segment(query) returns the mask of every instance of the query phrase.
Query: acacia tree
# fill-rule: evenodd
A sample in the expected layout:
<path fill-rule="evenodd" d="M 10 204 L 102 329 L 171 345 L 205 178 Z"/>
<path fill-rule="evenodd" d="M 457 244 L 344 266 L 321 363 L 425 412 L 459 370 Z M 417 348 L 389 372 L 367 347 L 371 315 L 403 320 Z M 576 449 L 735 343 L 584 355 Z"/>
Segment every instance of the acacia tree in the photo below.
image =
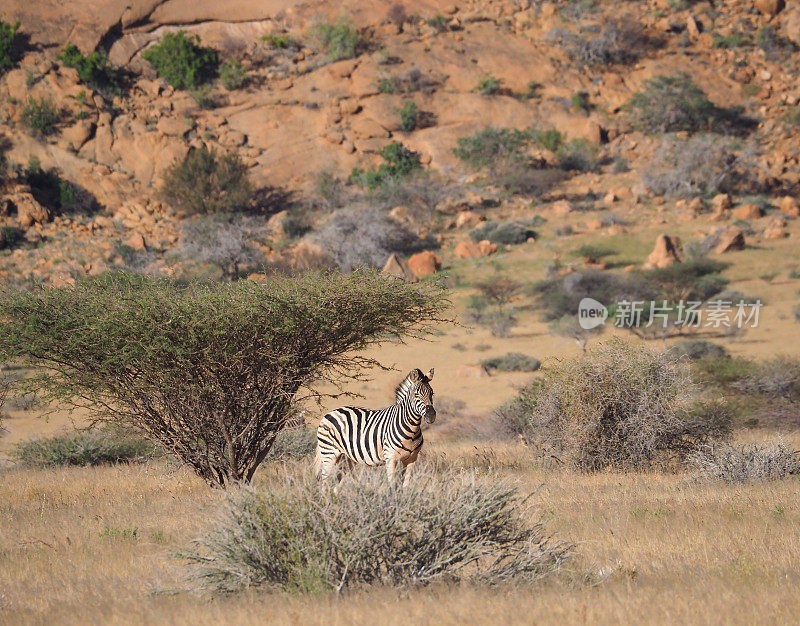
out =
<path fill-rule="evenodd" d="M 131 426 L 163 445 L 213 486 L 251 480 L 300 397 L 315 392 L 313 386 L 323 381 L 342 382 L 345 376 L 359 378 L 366 367 L 380 364 L 360 353 L 367 346 L 390 338 L 422 334 L 444 318 L 447 294 L 435 284 L 411 285 L 372 271 L 360 270 L 348 275 L 335 272 L 274 279 L 262 284 L 246 281 L 216 284 L 180 284 L 164 279 L 122 272 L 81 280 L 74 287 L 41 289 L 32 292 L 6 291 L 0 298 L 0 357 L 36 367 L 36 374 L 18 383 L 48 401 L 90 408 L 97 417 Z"/>

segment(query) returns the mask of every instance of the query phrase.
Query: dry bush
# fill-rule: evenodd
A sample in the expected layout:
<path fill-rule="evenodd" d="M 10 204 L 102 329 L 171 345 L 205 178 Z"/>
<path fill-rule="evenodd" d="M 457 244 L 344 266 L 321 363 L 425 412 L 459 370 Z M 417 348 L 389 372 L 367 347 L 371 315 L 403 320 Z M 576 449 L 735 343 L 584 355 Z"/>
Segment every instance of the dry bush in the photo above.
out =
<path fill-rule="evenodd" d="M 518 372 L 532 372 L 538 370 L 542 363 L 537 359 L 528 355 L 517 352 L 510 352 L 503 355 L 483 360 L 479 363 L 488 370 L 494 370 L 507 372 L 511 371 Z"/>
<path fill-rule="evenodd" d="M 628 19 L 616 19 L 603 24 L 584 27 L 578 34 L 562 29 L 553 29 L 548 35 L 548 39 L 558 42 L 571 59 L 583 65 L 596 66 L 631 62 L 637 59 L 649 42 L 640 25 Z"/>
<path fill-rule="evenodd" d="M 110 464 L 124 462 L 142 462 L 152 457 L 157 448 L 150 441 L 109 428 L 98 430 L 78 430 L 44 438 L 37 438 L 17 444 L 12 451 L 12 457 L 22 464 L 38 468 L 74 465 L 83 466 Z"/>
<path fill-rule="evenodd" d="M 608 467 L 625 470 L 641 470 L 674 456 L 682 457 L 714 439 L 726 435 L 729 429 L 730 414 L 722 404 L 704 400 L 699 388 L 692 379 L 687 365 L 668 351 L 658 352 L 614 338 L 578 359 L 564 360 L 546 371 L 542 382 L 523 388 L 518 397 L 499 409 L 501 420 L 514 424 L 525 424 L 522 434 L 530 445 L 545 458 L 554 458 L 585 471 L 595 471 Z"/>
<path fill-rule="evenodd" d="M 711 480 L 729 483 L 745 483 L 780 479 L 793 475 L 800 474 L 800 452 L 791 449 L 782 439 L 774 439 L 758 444 L 743 445 L 739 447 L 731 445 L 714 446 L 710 445 L 694 453 L 689 459 L 689 464 L 697 469 L 699 477 Z"/>
<path fill-rule="evenodd" d="M 685 357 L 693 361 L 703 359 L 721 359 L 729 356 L 727 351 L 723 346 L 704 339 L 685 339 L 675 343 L 670 349 L 673 353 L 679 356 Z"/>
<path fill-rule="evenodd" d="M 752 371 L 733 384 L 734 388 L 749 394 L 760 394 L 773 399 L 783 399 L 794 402 L 800 399 L 800 359 L 784 356 L 780 356 L 756 365 Z"/>
<path fill-rule="evenodd" d="M 264 221 L 251 217 L 231 214 L 200 216 L 186 220 L 181 224 L 182 238 L 178 254 L 185 259 L 216 265 L 222 272 L 223 279 L 234 280 L 241 277 L 254 269 L 257 264 L 265 259 L 263 251 L 255 245 L 255 241 L 266 233 Z"/>
<path fill-rule="evenodd" d="M 405 225 L 391 218 L 386 212 L 374 207 L 354 207 L 337 211 L 320 228 L 313 239 L 326 251 L 340 268 L 346 272 L 360 265 L 381 267 L 391 253 L 412 253 L 428 247 L 428 242 L 422 239 Z"/>
<path fill-rule="evenodd" d="M 371 585 L 419 585 L 441 580 L 496 583 L 514 580 L 537 580 L 557 571 L 570 555 L 570 547 L 550 539 L 541 521 L 535 521 L 529 504 L 509 482 L 493 477 L 482 478 L 474 473 L 444 473 L 421 470 L 404 490 L 389 485 L 382 472 L 358 472 L 342 481 L 338 494 L 322 487 L 308 476 L 287 476 L 284 484 L 266 490 L 242 489 L 232 492 L 211 518 L 209 529 L 184 556 L 205 588 L 232 591 L 248 587 L 267 587 L 304 592 Z"/>
<path fill-rule="evenodd" d="M 316 435 L 315 431 L 308 429 L 303 425 L 291 428 L 286 428 L 277 435 L 270 451 L 265 460 L 281 460 L 305 458 L 311 456 L 314 452 L 316 448 Z"/>
<path fill-rule="evenodd" d="M 725 192 L 754 191 L 758 188 L 756 156 L 754 148 L 749 144 L 743 144 L 721 136 L 710 134 L 703 134 L 682 139 L 672 136 L 663 137 L 643 171 L 642 180 L 655 194 L 682 197 L 688 197 Z"/>

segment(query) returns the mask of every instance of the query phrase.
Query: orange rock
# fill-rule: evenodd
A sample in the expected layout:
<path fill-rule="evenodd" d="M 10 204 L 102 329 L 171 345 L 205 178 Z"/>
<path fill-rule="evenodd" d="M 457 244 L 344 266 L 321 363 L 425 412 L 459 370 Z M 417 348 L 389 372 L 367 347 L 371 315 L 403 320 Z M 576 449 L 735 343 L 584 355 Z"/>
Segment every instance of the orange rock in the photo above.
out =
<path fill-rule="evenodd" d="M 462 241 L 457 243 L 454 249 L 454 255 L 458 258 L 466 259 L 467 258 L 480 258 L 496 252 L 497 246 L 485 240 L 478 243 L 475 243 L 471 241 Z"/>
<path fill-rule="evenodd" d="M 487 240 L 481 240 L 477 244 L 482 256 L 488 256 L 494 253 L 498 250 L 498 245 Z"/>
<path fill-rule="evenodd" d="M 471 228 L 476 226 L 486 219 L 484 217 L 470 210 L 465 210 L 458 213 L 455 224 L 457 228 L 467 227 Z"/>
<path fill-rule="evenodd" d="M 771 220 L 763 232 L 764 239 L 780 239 L 789 236 L 785 229 L 786 227 L 786 220 L 779 216 L 777 216 Z"/>
<path fill-rule="evenodd" d="M 785 6 L 784 0 L 755 0 L 755 6 L 761 13 L 770 16 L 776 16 Z"/>
<path fill-rule="evenodd" d="M 649 269 L 666 267 L 678 262 L 682 262 L 685 257 L 680 238 L 676 237 L 672 237 L 665 234 L 660 234 L 657 238 L 654 249 L 648 257 L 644 267 Z"/>
<path fill-rule="evenodd" d="M 791 196 L 786 196 L 781 199 L 779 207 L 782 212 L 788 215 L 795 216 L 800 216 L 800 205 L 798 205 L 797 199 Z"/>
<path fill-rule="evenodd" d="M 723 193 L 715 196 L 712 200 L 712 209 L 714 213 L 726 211 L 731 208 L 731 199 L 729 194 Z"/>
<path fill-rule="evenodd" d="M 763 210 L 758 206 L 754 204 L 745 204 L 738 207 L 732 211 L 732 216 L 737 219 L 756 219 L 763 216 Z"/>
<path fill-rule="evenodd" d="M 732 225 L 723 230 L 719 236 L 717 244 L 713 247 L 713 252 L 719 254 L 735 250 L 743 250 L 745 247 L 745 240 L 743 231 L 738 227 Z"/>
<path fill-rule="evenodd" d="M 387 274 L 401 278 L 409 282 L 418 282 L 418 278 L 410 268 L 407 262 L 405 261 L 396 254 L 391 254 L 387 260 L 382 270 L 382 273 Z"/>
<path fill-rule="evenodd" d="M 573 209 L 573 208 L 570 202 L 566 200 L 560 200 L 552 204 L 550 208 L 553 213 L 558 216 L 564 216 L 570 213 Z"/>
<path fill-rule="evenodd" d="M 413 255 L 407 261 L 409 267 L 417 277 L 421 277 L 433 274 L 440 270 L 442 266 L 442 259 L 436 254 L 430 250 L 426 250 Z"/>
<path fill-rule="evenodd" d="M 146 250 L 146 243 L 144 237 L 141 233 L 135 232 L 127 239 L 126 243 L 132 250 L 139 251 Z"/>

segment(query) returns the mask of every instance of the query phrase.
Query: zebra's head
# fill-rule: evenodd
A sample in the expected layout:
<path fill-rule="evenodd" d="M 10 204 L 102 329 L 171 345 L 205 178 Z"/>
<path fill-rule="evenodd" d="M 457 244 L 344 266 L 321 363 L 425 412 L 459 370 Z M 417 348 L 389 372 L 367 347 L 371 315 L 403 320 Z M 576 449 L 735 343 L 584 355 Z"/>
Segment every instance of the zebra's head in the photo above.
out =
<path fill-rule="evenodd" d="M 434 374 L 434 370 L 432 367 L 427 374 L 423 374 L 421 370 L 415 369 L 410 372 L 408 379 L 412 384 L 410 391 L 410 398 L 415 414 L 424 416 L 428 423 L 433 423 L 436 418 L 436 413 L 433 403 L 433 391 L 430 383 Z"/>

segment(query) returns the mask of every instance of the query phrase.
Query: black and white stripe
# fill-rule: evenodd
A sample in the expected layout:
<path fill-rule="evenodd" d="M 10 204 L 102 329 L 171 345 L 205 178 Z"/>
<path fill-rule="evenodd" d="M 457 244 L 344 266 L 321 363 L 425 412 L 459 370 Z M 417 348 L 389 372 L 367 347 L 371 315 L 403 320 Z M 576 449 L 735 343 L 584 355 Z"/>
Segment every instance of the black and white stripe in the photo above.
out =
<path fill-rule="evenodd" d="M 354 407 L 341 407 L 325 415 L 317 430 L 316 472 L 320 478 L 326 479 L 334 474 L 337 462 L 343 461 L 350 467 L 354 464 L 361 463 L 370 466 L 386 465 L 388 475 L 391 480 L 399 466 L 408 481 L 409 469 L 416 460 L 423 442 L 421 423 L 423 416 L 430 424 L 435 420 L 436 414 L 433 404 L 433 392 L 429 382 L 433 376 L 433 368 L 425 375 L 419 369 L 415 369 L 397 386 L 395 403 L 385 408 L 377 410 Z"/>

